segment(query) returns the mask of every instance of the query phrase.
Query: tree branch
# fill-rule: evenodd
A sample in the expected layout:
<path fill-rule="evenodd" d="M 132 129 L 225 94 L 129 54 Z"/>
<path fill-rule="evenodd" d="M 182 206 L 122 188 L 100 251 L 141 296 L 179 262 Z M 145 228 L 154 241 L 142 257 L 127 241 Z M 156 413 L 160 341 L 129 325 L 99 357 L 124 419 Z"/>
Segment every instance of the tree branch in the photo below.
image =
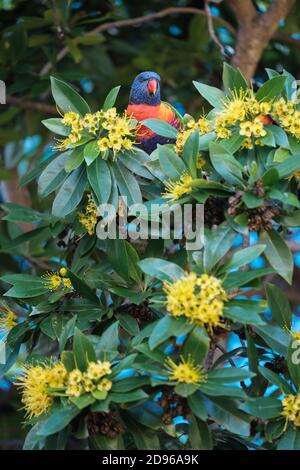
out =
<path fill-rule="evenodd" d="M 196 14 L 201 15 L 207 17 L 208 15 L 206 11 L 204 10 L 192 7 L 171 7 L 165 9 L 158 12 L 135 18 L 131 18 L 123 20 L 113 21 L 102 24 L 87 33 L 89 35 L 99 34 L 110 29 L 115 28 L 121 28 L 129 26 L 139 26 L 145 23 L 166 17 L 173 14 Z M 211 15 L 212 20 L 228 29 L 232 34 L 236 34 L 235 28 L 228 22 L 219 16 Z M 47 62 L 40 72 L 40 76 L 43 76 L 49 73 L 52 68 L 53 64 L 51 62 Z M 69 50 L 67 46 L 62 49 L 58 52 L 56 59 L 57 62 L 61 61 L 67 54 Z"/>
<path fill-rule="evenodd" d="M 11 96 L 7 96 L 6 99 L 7 104 L 18 107 L 23 109 L 34 110 L 44 113 L 48 114 L 57 115 L 57 110 L 55 106 L 52 106 L 47 104 L 29 101 L 22 98 Z"/>
<path fill-rule="evenodd" d="M 236 51 L 232 61 L 233 66 L 240 69 L 246 78 L 249 80 L 253 77 L 258 63 L 266 46 L 270 42 L 274 35 L 281 19 L 285 18 L 295 2 L 295 0 L 273 0 L 265 13 L 257 13 L 251 0 L 226 0 L 228 4 L 234 12 L 239 26 L 237 36 L 236 47 Z"/>
<path fill-rule="evenodd" d="M 241 25 L 251 22 L 256 16 L 257 12 L 253 3 L 252 0 L 226 0 L 228 5 L 229 5 L 235 16 L 238 24 Z"/>
<path fill-rule="evenodd" d="M 208 26 L 208 30 L 211 37 L 214 42 L 220 50 L 221 54 L 224 56 L 226 56 L 225 48 L 219 39 L 214 29 L 212 15 L 210 7 L 210 0 L 205 0 L 205 11 L 207 16 Z"/>

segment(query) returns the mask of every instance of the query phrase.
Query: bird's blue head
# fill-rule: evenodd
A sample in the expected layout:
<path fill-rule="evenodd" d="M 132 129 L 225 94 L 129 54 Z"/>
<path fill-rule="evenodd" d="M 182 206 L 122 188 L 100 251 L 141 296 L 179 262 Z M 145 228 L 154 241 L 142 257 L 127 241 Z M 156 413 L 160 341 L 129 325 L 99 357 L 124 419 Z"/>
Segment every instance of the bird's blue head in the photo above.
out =
<path fill-rule="evenodd" d="M 136 76 L 132 85 L 131 90 L 129 101 L 130 104 L 142 104 L 151 105 L 155 106 L 161 104 L 160 91 L 160 77 L 157 73 L 149 71 L 145 71 Z"/>

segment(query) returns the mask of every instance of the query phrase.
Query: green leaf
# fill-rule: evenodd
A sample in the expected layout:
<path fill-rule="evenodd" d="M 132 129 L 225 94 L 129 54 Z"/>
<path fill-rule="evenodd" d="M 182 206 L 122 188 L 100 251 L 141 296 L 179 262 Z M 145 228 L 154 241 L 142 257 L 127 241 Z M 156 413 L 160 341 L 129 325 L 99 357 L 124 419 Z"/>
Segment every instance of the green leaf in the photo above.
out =
<path fill-rule="evenodd" d="M 80 410 L 81 410 L 87 407 L 95 402 L 95 397 L 94 397 L 89 394 L 84 394 L 84 395 L 77 397 L 73 397 L 69 398 L 70 401 Z"/>
<path fill-rule="evenodd" d="M 40 176 L 38 180 L 38 191 L 41 197 L 45 197 L 57 189 L 67 176 L 65 169 L 65 164 L 71 152 L 72 151 L 66 151 L 50 162 L 50 163 L 43 171 Z"/>
<path fill-rule="evenodd" d="M 91 288 L 81 279 L 69 270 L 68 271 L 68 275 L 76 292 L 77 292 L 84 298 L 91 300 L 95 305 L 95 307 L 99 306 L 99 300 L 98 298 Z"/>
<path fill-rule="evenodd" d="M 175 180 L 179 180 L 183 173 L 186 172 L 187 168 L 185 164 L 181 158 L 177 155 L 173 149 L 166 146 L 158 145 L 158 151 L 160 163 L 161 168 L 164 174 L 168 177 Z"/>
<path fill-rule="evenodd" d="M 109 356 L 112 355 L 115 357 L 116 353 L 118 354 L 118 347 L 120 342 L 119 337 L 119 322 L 117 321 L 112 323 L 109 327 L 105 329 L 100 338 L 100 340 L 97 336 L 97 346 L 96 344 L 97 358 L 99 355 L 101 359 L 109 360 Z"/>
<path fill-rule="evenodd" d="M 240 405 L 239 409 L 244 411 L 250 415 L 258 417 L 262 419 L 271 419 L 280 416 L 282 409 L 281 401 L 275 398 L 267 397 L 257 397 L 254 399 L 249 400 L 241 405 Z"/>
<path fill-rule="evenodd" d="M 211 397 L 208 399 L 210 400 L 206 399 L 205 403 L 208 410 L 210 416 L 221 426 L 233 433 L 243 436 L 249 436 L 250 432 L 249 422 L 249 418 L 246 413 L 243 412 L 237 408 L 237 402 L 229 398 Z"/>
<path fill-rule="evenodd" d="M 93 141 L 87 143 L 84 148 L 84 158 L 88 166 L 92 164 L 92 163 L 98 156 L 100 152 L 97 140 L 91 140 Z"/>
<path fill-rule="evenodd" d="M 198 384 L 186 383 L 179 383 L 175 386 L 174 390 L 177 394 L 183 397 L 187 397 L 195 393 L 196 390 L 199 389 L 199 385 Z"/>
<path fill-rule="evenodd" d="M 132 402 L 147 399 L 149 396 L 141 389 L 137 389 L 139 390 L 134 390 L 129 393 L 122 393 L 110 392 L 110 397 L 112 402 L 117 403 L 128 403 Z"/>
<path fill-rule="evenodd" d="M 77 318 L 77 315 L 74 315 L 66 324 L 63 328 L 59 339 L 59 351 L 61 354 L 65 347 L 66 343 L 69 338 L 73 336 L 76 322 Z"/>
<path fill-rule="evenodd" d="M 211 142 L 209 146 L 210 157 L 212 165 L 222 178 L 225 178 L 229 183 L 236 184 L 241 187 L 245 186 L 242 175 L 242 167 L 240 163 L 235 159 L 233 155 L 226 150 L 223 146 L 215 142 Z"/>
<path fill-rule="evenodd" d="M 91 112 L 89 106 L 81 96 L 69 85 L 63 81 L 58 79 L 54 77 L 51 77 L 51 86 L 52 94 L 57 105 L 64 114 L 70 112 L 75 112 L 82 116 L 86 114 Z"/>
<path fill-rule="evenodd" d="M 240 267 L 250 263 L 254 260 L 259 256 L 261 255 L 265 248 L 265 245 L 261 245 L 257 244 L 258 245 L 251 246 L 240 250 L 235 252 L 226 263 L 222 269 L 222 271 L 230 269 L 236 269 Z"/>
<path fill-rule="evenodd" d="M 83 147 L 77 147 L 70 153 L 65 164 L 65 170 L 68 174 L 69 173 L 74 170 L 80 166 L 84 159 Z"/>
<path fill-rule="evenodd" d="M 188 405 L 192 412 L 199 418 L 204 421 L 206 421 L 208 417 L 208 414 L 206 409 L 204 400 L 198 392 L 196 392 L 193 394 L 188 396 L 187 399 Z"/>
<path fill-rule="evenodd" d="M 120 86 L 116 86 L 111 90 L 110 91 L 106 97 L 102 108 L 104 110 L 102 111 L 107 111 L 109 109 L 114 106 L 116 100 L 120 89 Z M 98 35 L 97 36 L 98 38 Z"/>
<path fill-rule="evenodd" d="M 197 178 L 197 167 L 199 151 L 199 131 L 197 130 L 190 135 L 185 143 L 182 156 L 183 160 L 186 164 L 193 178 Z"/>
<path fill-rule="evenodd" d="M 110 171 L 108 166 L 106 162 L 101 158 L 99 158 L 91 164 L 87 169 L 88 180 L 90 184 L 92 189 L 95 194 L 99 204 L 103 204 L 108 202 L 111 193 L 112 187 L 112 180 Z"/>
<path fill-rule="evenodd" d="M 207 355 L 209 349 L 209 345 L 210 341 L 204 328 L 199 326 L 195 326 L 189 334 L 187 338 L 184 343 L 183 350 L 183 356 L 187 358 L 190 356 L 194 359 L 197 364 L 201 364 L 205 359 Z"/>
<path fill-rule="evenodd" d="M 42 422 L 37 432 L 38 436 L 48 436 L 58 432 L 66 427 L 80 412 L 78 408 L 74 406 L 66 406 L 63 408 L 59 408 L 52 412 L 46 420 Z"/>
<path fill-rule="evenodd" d="M 235 69 L 229 64 L 225 62 L 224 61 L 223 68 L 223 77 L 222 75 L 223 83 L 224 87 L 226 91 L 232 91 L 236 90 L 238 91 L 241 89 L 245 91 L 250 88 L 248 83 L 242 74 L 239 69 Z"/>
<path fill-rule="evenodd" d="M 192 415 L 189 426 L 189 439 L 191 446 L 193 450 L 212 450 L 213 446 L 213 442 L 210 430 L 206 422 L 198 420 Z"/>
<path fill-rule="evenodd" d="M 154 118 L 150 118 L 142 121 L 141 122 L 143 125 L 150 129 L 154 132 L 159 135 L 167 138 L 176 139 L 177 133 L 178 135 L 178 131 L 177 129 L 166 122 L 159 119 Z"/>
<path fill-rule="evenodd" d="M 296 153 L 282 162 L 276 165 L 276 168 L 278 172 L 281 179 L 283 179 L 291 175 L 300 169 L 300 153 Z"/>
<path fill-rule="evenodd" d="M 117 314 L 116 317 L 119 321 L 120 322 L 120 326 L 124 329 L 130 334 L 134 336 L 138 334 L 139 334 L 140 330 L 137 322 L 135 318 L 128 314 L 122 314 Z"/>
<path fill-rule="evenodd" d="M 230 290 L 230 289 L 248 285 L 252 283 L 253 281 L 270 274 L 274 273 L 274 270 L 270 268 L 263 268 L 261 269 L 257 269 L 250 271 L 246 272 L 238 271 L 229 273 L 227 277 L 223 280 L 223 286 L 226 290 Z"/>
<path fill-rule="evenodd" d="M 278 326 L 268 324 L 264 326 L 256 326 L 255 329 L 261 338 L 266 342 L 269 347 L 285 357 L 287 353 L 287 349 L 290 337 L 287 332 L 283 330 Z"/>
<path fill-rule="evenodd" d="M 276 76 L 264 83 L 260 88 L 256 94 L 256 99 L 259 101 L 269 101 L 280 96 L 281 93 L 284 87 L 286 81 L 286 77 L 282 76 Z"/>
<path fill-rule="evenodd" d="M 77 328 L 75 328 L 74 341 L 73 347 L 76 366 L 78 368 L 82 371 L 86 371 L 89 361 L 96 361 L 96 355 L 93 346 L 86 336 Z"/>
<path fill-rule="evenodd" d="M 208 372 L 208 381 L 213 380 L 214 382 L 218 382 L 221 384 L 228 383 L 232 383 L 239 382 L 244 380 L 255 376 L 255 374 L 245 369 L 237 368 L 231 368 L 227 367 L 223 369 L 215 369 L 211 371 Z"/>
<path fill-rule="evenodd" d="M 76 209 L 81 200 L 85 190 L 86 184 L 86 175 L 85 168 L 78 168 L 68 176 L 58 192 L 53 202 L 52 211 L 53 215 L 60 217 L 64 217 Z"/>
<path fill-rule="evenodd" d="M 106 250 L 108 258 L 113 268 L 122 278 L 128 282 L 130 281 L 129 264 L 130 266 L 128 254 L 126 247 L 126 241 L 122 239 L 106 239 Z"/>
<path fill-rule="evenodd" d="M 205 84 L 194 81 L 193 82 L 193 83 L 197 90 L 212 106 L 220 109 L 223 105 L 225 99 L 225 95 L 223 91 L 215 87 L 210 86 Z"/>
<path fill-rule="evenodd" d="M 185 318 L 175 318 L 169 315 L 164 316 L 155 326 L 150 336 L 149 341 L 149 345 L 151 350 L 155 349 L 158 346 L 169 338 L 173 336 L 175 337 L 183 335 L 187 333 L 192 329 L 192 325 L 187 322 Z"/>
<path fill-rule="evenodd" d="M 63 136 L 68 136 L 70 132 L 70 129 L 61 122 L 61 118 L 50 118 L 48 119 L 42 120 L 42 124 L 48 129 L 56 134 Z"/>
<path fill-rule="evenodd" d="M 293 391 L 290 385 L 279 375 L 267 368 L 262 366 L 258 366 L 258 370 L 262 376 L 272 384 L 276 385 L 284 392 L 282 393 L 288 394 L 293 393 Z"/>
<path fill-rule="evenodd" d="M 281 438 L 277 447 L 277 450 L 300 450 L 300 432 L 299 428 L 297 428 L 290 426 L 285 433 L 282 438 Z"/>
<path fill-rule="evenodd" d="M 127 168 L 132 172 L 147 179 L 152 180 L 155 178 L 151 173 L 146 167 L 147 164 L 152 161 L 148 155 L 143 150 L 136 148 L 133 149 L 135 150 L 124 152 L 122 160 L 123 165 Z"/>
<path fill-rule="evenodd" d="M 0 278 L 2 281 L 13 285 L 13 287 L 3 295 L 13 297 L 27 298 L 39 296 L 44 294 L 49 291 L 44 281 L 41 277 L 32 276 L 28 274 L 9 274 L 3 276 Z"/>
<path fill-rule="evenodd" d="M 232 245 L 236 237 L 236 233 L 227 223 L 223 223 L 216 228 L 207 233 L 205 238 L 203 262 L 205 271 L 209 273 L 212 269 L 228 251 Z"/>
<path fill-rule="evenodd" d="M 140 188 L 138 183 L 136 179 L 132 173 L 128 171 L 128 169 L 119 161 L 115 163 L 113 168 L 114 174 L 119 191 L 121 196 L 127 196 L 127 204 L 130 205 L 138 203 L 142 204 L 142 196 Z"/>
<path fill-rule="evenodd" d="M 166 260 L 155 258 L 148 258 L 141 260 L 138 264 L 144 273 L 157 278 L 163 281 L 174 281 L 181 278 L 185 275 L 185 271 L 181 267 L 176 264 Z"/>
<path fill-rule="evenodd" d="M 285 293 L 280 288 L 273 284 L 267 283 L 265 286 L 266 295 L 269 307 L 271 311 L 273 319 L 281 326 L 289 331 L 291 329 L 292 319 L 292 314 L 290 305 L 287 297 Z"/>
<path fill-rule="evenodd" d="M 266 232 L 261 233 L 260 237 L 263 242 L 266 243 L 265 255 L 267 259 L 280 276 L 282 276 L 290 285 L 292 282 L 293 273 L 294 269 L 294 265 L 292 253 L 279 233 L 274 230 L 269 231 L 271 232 Z"/>

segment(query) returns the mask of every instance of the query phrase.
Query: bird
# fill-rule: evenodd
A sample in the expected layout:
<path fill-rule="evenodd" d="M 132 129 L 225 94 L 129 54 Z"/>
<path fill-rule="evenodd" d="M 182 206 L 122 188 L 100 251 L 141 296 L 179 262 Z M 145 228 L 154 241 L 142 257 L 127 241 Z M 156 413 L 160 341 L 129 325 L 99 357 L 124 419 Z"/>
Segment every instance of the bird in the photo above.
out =
<path fill-rule="evenodd" d="M 151 118 L 159 119 L 166 122 L 178 130 L 181 126 L 181 122 L 179 117 L 171 106 L 166 103 L 161 101 L 160 88 L 160 77 L 157 73 L 150 71 L 144 71 L 136 76 L 132 84 L 130 93 L 129 102 L 127 109 L 127 114 L 139 122 Z M 157 134 L 145 126 L 141 125 L 138 132 L 137 141 L 139 147 L 149 154 L 156 149 L 158 144 L 175 143 L 174 139 L 164 137 Z"/>

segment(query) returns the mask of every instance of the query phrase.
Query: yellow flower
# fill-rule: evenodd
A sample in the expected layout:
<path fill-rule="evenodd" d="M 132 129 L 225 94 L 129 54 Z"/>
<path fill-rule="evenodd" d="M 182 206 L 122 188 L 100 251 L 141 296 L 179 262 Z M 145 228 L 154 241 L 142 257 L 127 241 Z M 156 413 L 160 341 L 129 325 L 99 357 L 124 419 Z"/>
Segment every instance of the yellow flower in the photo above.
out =
<path fill-rule="evenodd" d="M 166 308 L 169 313 L 175 317 L 184 316 L 194 323 L 206 326 L 210 329 L 217 326 L 223 326 L 222 320 L 224 304 L 227 298 L 227 294 L 222 287 L 221 281 L 213 276 L 205 274 L 198 276 L 192 272 L 171 283 L 166 280 L 163 284 L 164 291 L 167 295 L 166 304 Z"/>
<path fill-rule="evenodd" d="M 165 186 L 167 190 L 164 194 L 163 192 L 163 197 L 166 198 L 173 200 L 177 200 L 182 196 L 191 192 L 193 188 L 189 185 L 193 180 L 192 176 L 187 174 L 183 174 L 180 179 L 179 181 L 175 181 L 175 182 L 170 181 L 165 183 Z"/>
<path fill-rule="evenodd" d="M 97 208 L 93 200 L 92 195 L 88 194 L 88 203 L 85 209 L 85 213 L 78 213 L 79 222 L 85 227 L 87 231 L 90 236 L 94 234 L 98 219 L 98 215 Z"/>
<path fill-rule="evenodd" d="M 23 375 L 19 377 L 16 384 L 21 390 L 22 397 L 21 399 L 28 418 L 37 417 L 48 411 L 54 401 L 54 397 L 49 392 L 49 388 L 59 388 L 65 386 L 67 376 L 67 372 L 62 363 L 57 363 L 53 365 L 29 365 L 25 367 Z"/>
<path fill-rule="evenodd" d="M 83 374 L 82 373 L 79 369 L 75 369 L 71 371 L 68 378 L 69 384 L 80 384 L 83 378 Z"/>
<path fill-rule="evenodd" d="M 283 411 L 282 409 L 281 415 L 286 418 L 286 427 L 289 421 L 293 423 L 296 427 L 300 427 L 300 395 L 298 394 L 299 395 L 287 394 L 282 400 Z"/>
<path fill-rule="evenodd" d="M 245 121 L 241 123 L 240 124 L 240 135 L 248 137 L 251 137 L 252 133 L 252 122 L 250 121 Z"/>
<path fill-rule="evenodd" d="M 60 288 L 63 288 L 70 289 L 72 286 L 70 279 L 65 277 L 65 273 L 63 276 L 60 272 L 66 273 L 68 273 L 67 272 L 66 268 L 61 268 L 59 271 L 55 272 L 49 272 L 43 275 L 42 277 L 47 288 L 52 291 L 57 290 Z"/>
<path fill-rule="evenodd" d="M 97 389 L 100 391 L 104 391 L 109 392 L 112 387 L 112 381 L 106 378 L 103 378 L 99 384 L 98 383 Z"/>
<path fill-rule="evenodd" d="M 300 330 L 298 331 L 292 331 L 291 333 L 293 338 L 296 340 L 300 341 Z"/>
<path fill-rule="evenodd" d="M 234 125 L 238 121 L 244 120 L 247 112 L 247 107 L 246 98 L 248 93 L 241 89 L 239 91 L 233 90 L 230 97 L 226 98 L 224 102 L 224 110 L 220 113 L 222 118 L 227 120 L 227 125 Z"/>
<path fill-rule="evenodd" d="M 80 396 L 83 391 L 83 389 L 82 385 L 74 383 L 70 383 L 72 384 L 69 384 L 66 390 L 67 397 L 68 396 L 74 397 L 76 398 Z"/>
<path fill-rule="evenodd" d="M 106 137 L 102 137 L 104 138 L 99 139 L 97 142 L 99 150 L 102 152 L 106 151 L 109 147 L 109 139 Z"/>
<path fill-rule="evenodd" d="M 0 305 L 0 332 L 9 333 L 17 324 L 17 317 L 15 314 L 8 306 L 4 305 Z"/>
<path fill-rule="evenodd" d="M 71 141 L 69 137 L 64 138 L 66 139 L 60 139 L 56 140 L 56 144 L 53 147 L 54 150 L 63 150 L 67 149 L 70 145 L 71 143 Z"/>
<path fill-rule="evenodd" d="M 61 287 L 62 285 L 62 279 L 60 275 L 55 272 L 49 272 L 42 276 L 44 277 L 46 286 L 50 290 L 55 290 Z"/>
<path fill-rule="evenodd" d="M 65 277 L 67 273 L 67 269 L 63 267 L 63 269 L 62 267 L 59 271 L 59 274 L 63 277 Z"/>
<path fill-rule="evenodd" d="M 176 139 L 175 149 L 178 154 L 182 153 L 184 145 L 191 134 L 196 130 L 198 130 L 200 135 L 204 135 L 212 130 L 211 123 L 204 115 L 196 121 L 192 118 L 187 121 L 183 130 L 178 133 Z"/>
<path fill-rule="evenodd" d="M 62 124 L 66 125 L 70 125 L 71 126 L 78 122 L 79 120 L 79 114 L 78 114 L 74 112 L 69 112 L 65 114 L 61 120 Z"/>
<path fill-rule="evenodd" d="M 96 388 L 96 386 L 93 381 L 89 378 L 87 374 L 83 374 L 83 387 L 86 393 L 87 392 L 91 392 L 95 390 Z"/>
<path fill-rule="evenodd" d="M 242 148 L 251 149 L 253 149 L 253 143 L 251 137 L 246 137 L 243 142 L 242 144 Z"/>
<path fill-rule="evenodd" d="M 272 103 L 268 102 L 260 102 L 259 107 L 260 112 L 263 114 L 269 114 L 272 108 Z"/>
<path fill-rule="evenodd" d="M 200 366 L 196 366 L 192 358 L 190 356 L 187 360 L 180 356 L 180 361 L 177 365 L 169 356 L 166 361 L 166 367 L 168 371 L 170 380 L 175 381 L 179 383 L 192 384 L 199 384 L 207 382 L 207 375 L 204 368 Z"/>
<path fill-rule="evenodd" d="M 87 378 L 88 376 L 91 380 L 95 380 L 97 381 L 104 376 L 107 375 L 111 374 L 112 370 L 111 369 L 111 363 L 108 361 L 99 361 L 95 362 L 90 362 L 88 366 L 87 373 Z"/>

